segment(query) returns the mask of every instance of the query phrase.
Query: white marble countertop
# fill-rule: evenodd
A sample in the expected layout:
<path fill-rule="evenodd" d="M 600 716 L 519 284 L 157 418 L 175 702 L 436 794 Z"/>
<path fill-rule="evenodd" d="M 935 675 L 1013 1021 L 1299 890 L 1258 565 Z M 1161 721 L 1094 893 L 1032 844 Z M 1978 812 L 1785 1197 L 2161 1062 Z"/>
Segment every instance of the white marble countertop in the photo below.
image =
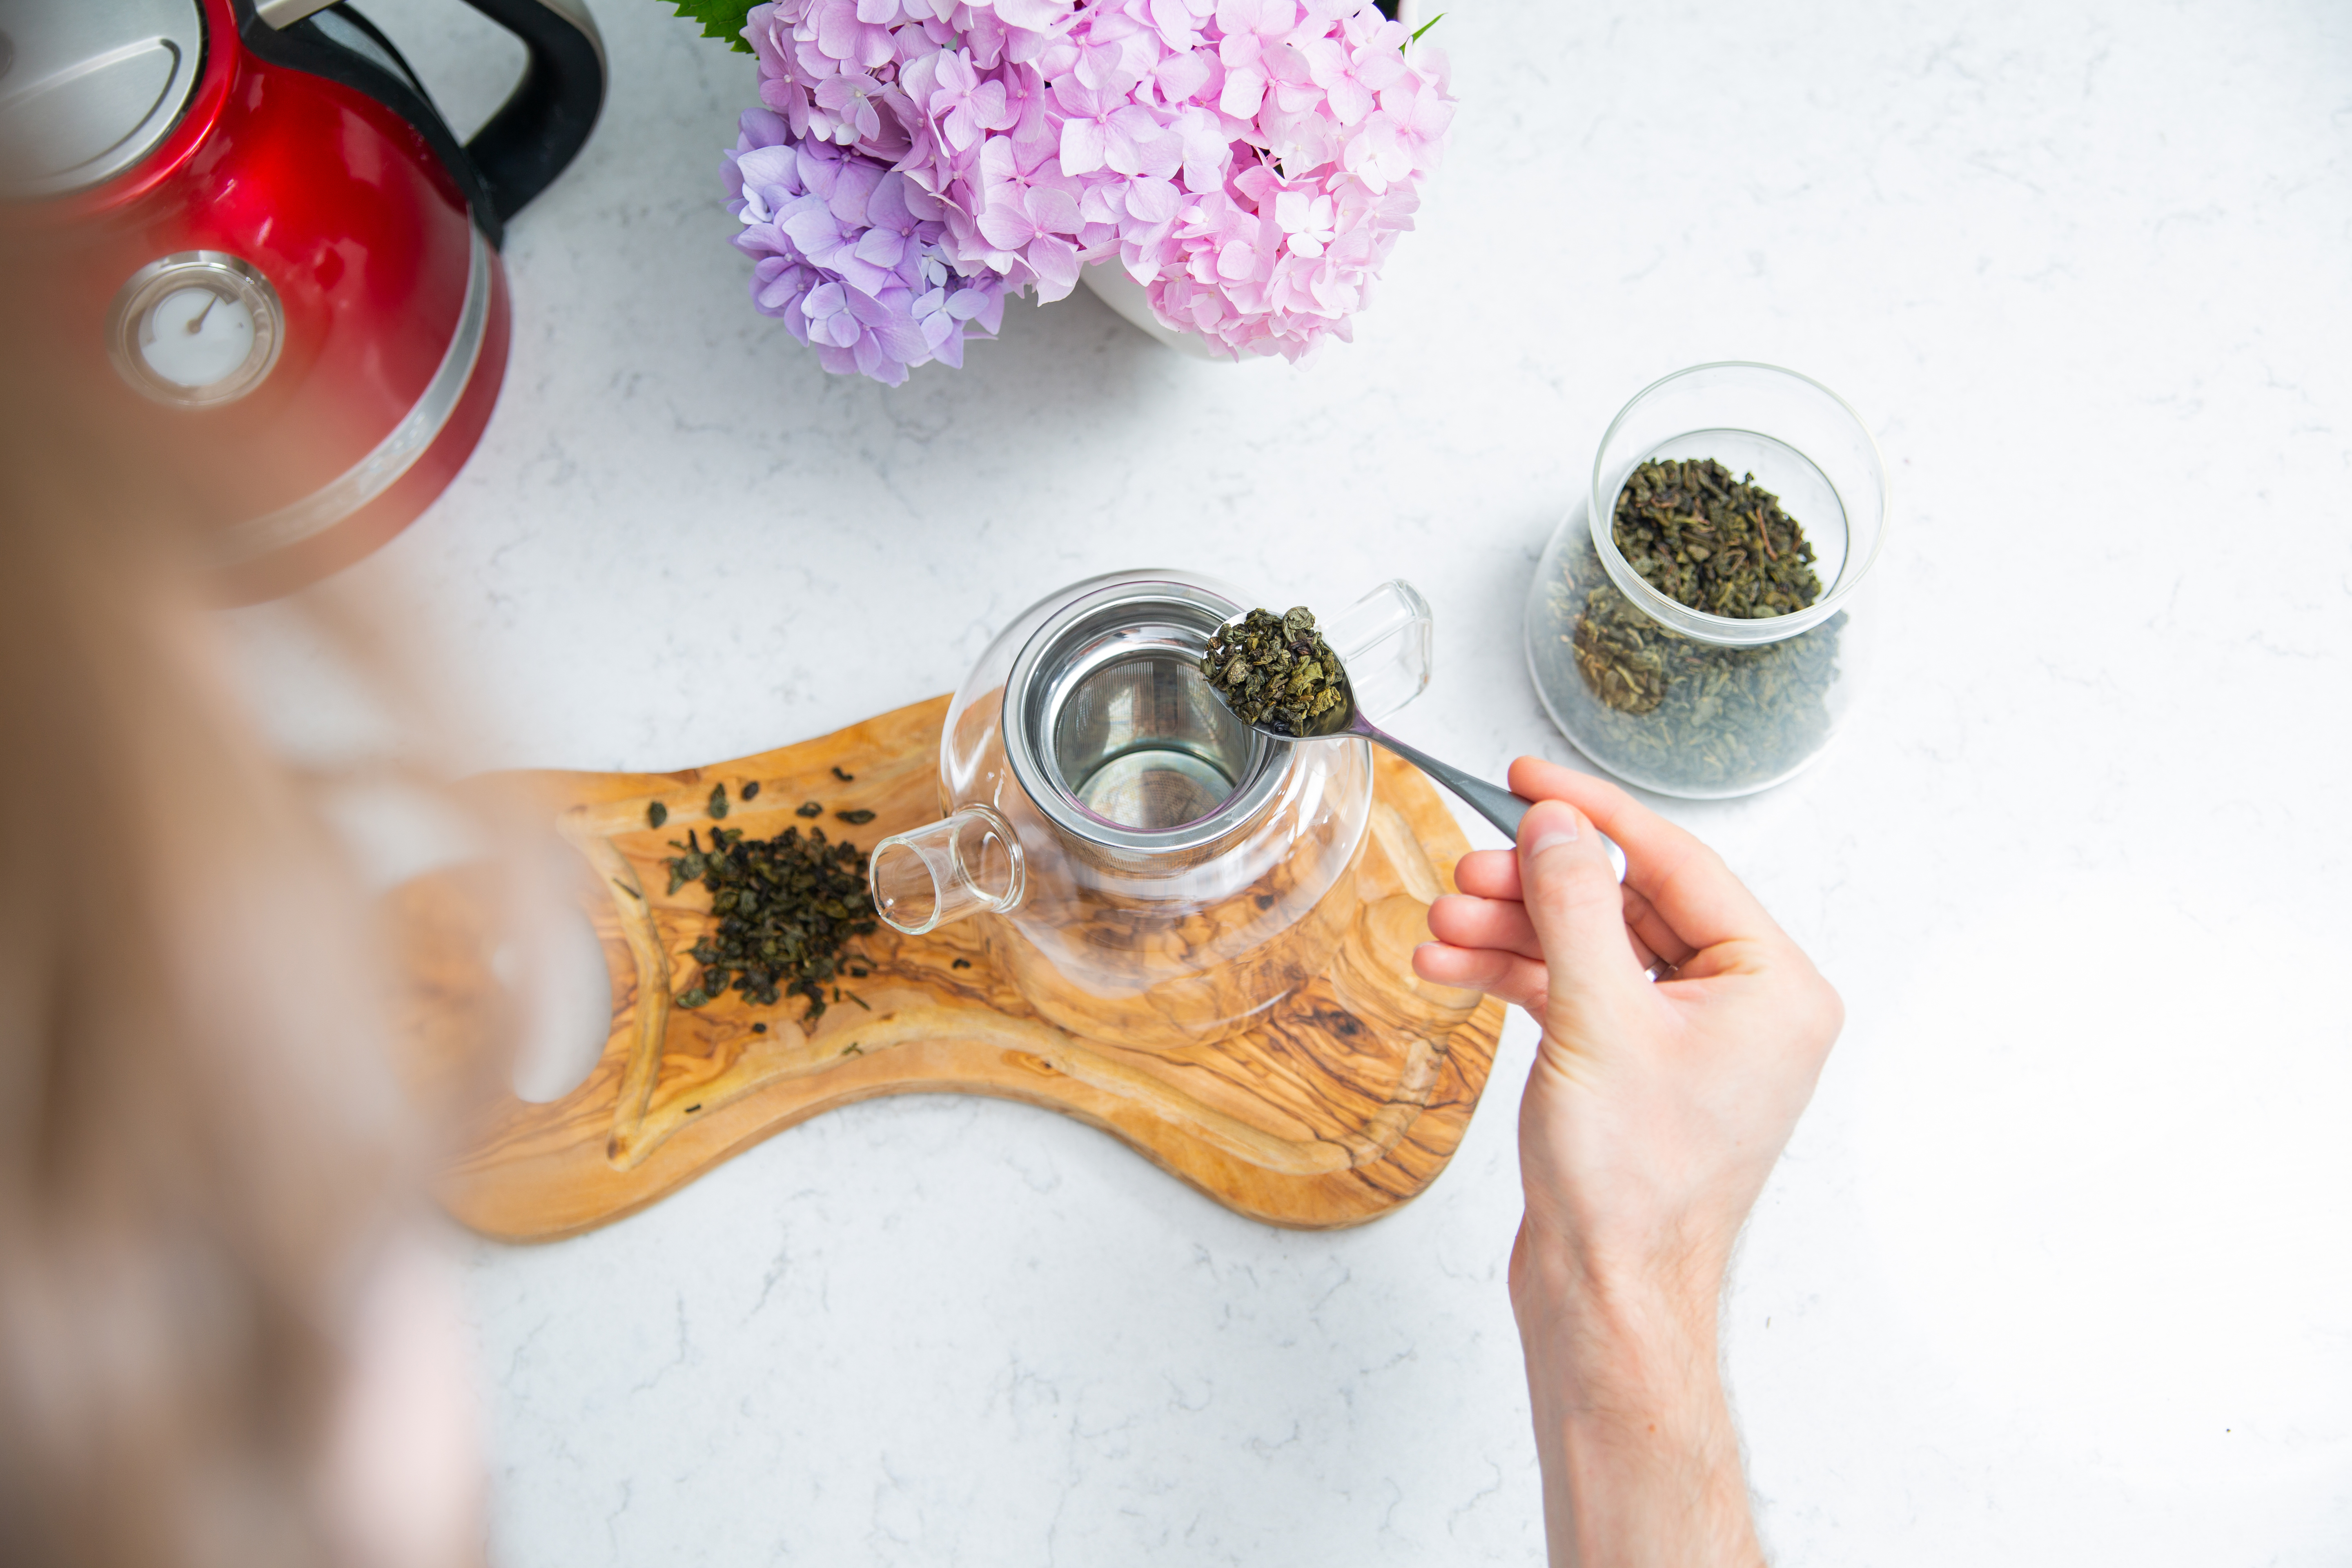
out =
<path fill-rule="evenodd" d="M 594 0 L 614 71 L 604 121 L 581 161 L 510 231 L 517 336 L 497 416 L 455 488 L 361 575 L 406 582 L 482 714 L 467 763 L 666 769 L 788 742 L 951 688 L 993 631 L 1038 595 L 1092 572 L 1164 562 L 1263 584 L 1271 601 L 1335 603 L 1402 574 L 1435 606 L 1437 680 L 1399 727 L 1442 756 L 1494 770 L 1522 750 L 1573 761 L 1523 672 L 1518 615 L 1533 565 L 1617 406 L 1657 374 L 1709 358 L 1785 363 L 1837 387 L 1871 422 L 1895 477 L 1892 542 L 1861 606 L 1885 636 L 1871 702 L 1821 766 L 1760 798 L 1663 808 L 1717 844 L 1843 990 L 1851 1018 L 1813 1107 L 1750 1225 L 1729 1301 L 1727 1358 L 1765 1537 L 1789 1564 L 2329 1564 L 2352 1559 L 2352 1039 L 2343 998 L 2352 765 L 2352 16 L 2333 3 L 1474 5 L 1443 22 L 1463 106 L 1448 163 L 1359 334 L 1306 368 L 1200 364 L 1151 344 L 1089 297 L 1010 312 L 1003 339 L 895 391 L 831 377 L 749 303 L 717 171 L 754 71 L 648 0 Z M 1226 1214 L 1097 1131 L 1024 1106 L 937 1097 L 861 1104 L 784 1133 L 634 1219 L 555 1247 L 468 1251 L 494 1450 L 496 1558 L 513 1568 L 667 1563 L 1407 1564 L 1539 1561 L 1538 1480 L 1503 1262 L 1518 1212 L 1513 1111 L 1534 1036 L 1519 1016 L 1455 1163 L 1418 1204 L 1353 1233 L 1289 1235 Z M 480 119 L 511 65 L 439 0 L 367 0 L 462 121 Z"/>

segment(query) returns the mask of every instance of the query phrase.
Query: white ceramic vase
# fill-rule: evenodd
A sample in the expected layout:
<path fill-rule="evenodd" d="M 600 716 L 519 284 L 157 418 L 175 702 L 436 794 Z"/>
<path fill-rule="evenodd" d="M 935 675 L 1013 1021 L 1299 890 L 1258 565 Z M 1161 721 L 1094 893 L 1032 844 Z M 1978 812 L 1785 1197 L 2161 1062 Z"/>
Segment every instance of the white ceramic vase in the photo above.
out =
<path fill-rule="evenodd" d="M 1233 363 L 1230 355 L 1219 352 L 1198 333 L 1176 331 L 1160 321 L 1152 309 L 1145 286 L 1137 282 L 1116 256 L 1082 268 L 1080 282 L 1117 313 L 1143 333 L 1181 353 L 1204 361 Z"/>

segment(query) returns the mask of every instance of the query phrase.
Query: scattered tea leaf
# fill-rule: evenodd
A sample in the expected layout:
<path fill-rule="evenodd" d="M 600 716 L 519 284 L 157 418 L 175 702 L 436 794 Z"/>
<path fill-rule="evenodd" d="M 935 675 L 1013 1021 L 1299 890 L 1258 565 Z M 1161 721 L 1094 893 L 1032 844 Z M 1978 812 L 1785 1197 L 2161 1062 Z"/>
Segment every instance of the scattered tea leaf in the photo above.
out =
<path fill-rule="evenodd" d="M 834 765 L 831 770 L 834 776 L 842 783 L 854 782 L 856 775 L 845 772 L 839 765 Z"/>
<path fill-rule="evenodd" d="M 740 798 L 747 803 L 756 798 L 760 793 L 761 786 L 758 780 L 748 781 L 740 786 L 739 793 Z"/>
<path fill-rule="evenodd" d="M 853 810 L 838 811 L 834 814 L 838 819 L 854 826 L 863 826 L 875 820 L 876 813 L 871 810 L 860 808 Z"/>
<path fill-rule="evenodd" d="M 646 815 L 649 826 L 657 829 L 665 825 L 668 817 L 668 810 L 664 803 L 656 800 L 649 804 Z"/>
<path fill-rule="evenodd" d="M 680 855 L 667 859 L 674 892 L 687 881 L 700 880 L 709 893 L 715 926 L 688 950 L 701 968 L 693 987 L 676 997 L 680 1007 L 698 1007 L 732 989 L 758 1006 L 775 1005 L 782 994 L 797 994 L 809 1001 L 804 1022 L 819 1018 L 828 1004 L 824 987 L 835 980 L 845 943 L 878 930 L 867 891 L 865 855 L 850 843 L 829 844 L 821 830 L 789 827 L 773 838 L 747 840 L 741 829 L 712 828 L 710 849 L 700 849 L 691 831 Z"/>
<path fill-rule="evenodd" d="M 714 819 L 724 819 L 728 815 L 730 809 L 724 784 L 720 783 L 713 785 L 708 803 L 708 815 Z"/>
<path fill-rule="evenodd" d="M 813 818 L 822 816 L 824 809 L 822 805 L 815 801 L 806 801 L 795 808 L 795 815 L 803 818 Z"/>

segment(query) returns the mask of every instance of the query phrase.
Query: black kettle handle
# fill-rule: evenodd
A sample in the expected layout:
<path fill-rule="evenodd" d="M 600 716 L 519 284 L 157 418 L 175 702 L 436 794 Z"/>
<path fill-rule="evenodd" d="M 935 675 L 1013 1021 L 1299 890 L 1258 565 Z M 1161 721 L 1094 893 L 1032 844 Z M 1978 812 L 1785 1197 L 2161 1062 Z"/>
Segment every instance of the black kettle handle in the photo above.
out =
<path fill-rule="evenodd" d="M 582 0 L 467 0 L 472 7 L 517 37 L 529 51 L 527 68 L 512 94 L 465 146 L 501 225 L 545 189 L 579 153 L 594 126 L 605 92 L 607 65 L 600 32 Z"/>
<path fill-rule="evenodd" d="M 505 222 L 548 185 L 578 153 L 592 131 L 604 100 L 606 74 L 602 37 L 581 0 L 467 0 L 468 5 L 522 41 L 529 56 L 522 78 L 508 100 L 462 149 L 392 41 L 355 9 L 329 0 L 231 0 L 240 37 L 261 58 L 349 85 L 385 104 L 416 129 L 457 185 L 490 243 L 502 244 Z M 363 36 L 364 47 L 353 47 L 352 33 Z"/>

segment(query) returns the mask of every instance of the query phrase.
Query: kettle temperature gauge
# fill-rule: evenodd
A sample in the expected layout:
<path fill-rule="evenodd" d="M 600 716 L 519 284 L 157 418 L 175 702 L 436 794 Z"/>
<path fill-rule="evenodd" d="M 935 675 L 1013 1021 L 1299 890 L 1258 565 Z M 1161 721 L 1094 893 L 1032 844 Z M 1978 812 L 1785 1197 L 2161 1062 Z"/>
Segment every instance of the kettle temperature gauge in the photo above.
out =
<path fill-rule="evenodd" d="M 268 375 L 283 346 L 285 317 L 277 291 L 259 270 L 237 257 L 216 251 L 191 251 L 167 256 L 142 268 L 123 285 L 110 311 L 108 331 L 110 353 L 118 371 L 134 388 L 161 403 L 194 409 L 225 404 L 248 394 Z"/>

